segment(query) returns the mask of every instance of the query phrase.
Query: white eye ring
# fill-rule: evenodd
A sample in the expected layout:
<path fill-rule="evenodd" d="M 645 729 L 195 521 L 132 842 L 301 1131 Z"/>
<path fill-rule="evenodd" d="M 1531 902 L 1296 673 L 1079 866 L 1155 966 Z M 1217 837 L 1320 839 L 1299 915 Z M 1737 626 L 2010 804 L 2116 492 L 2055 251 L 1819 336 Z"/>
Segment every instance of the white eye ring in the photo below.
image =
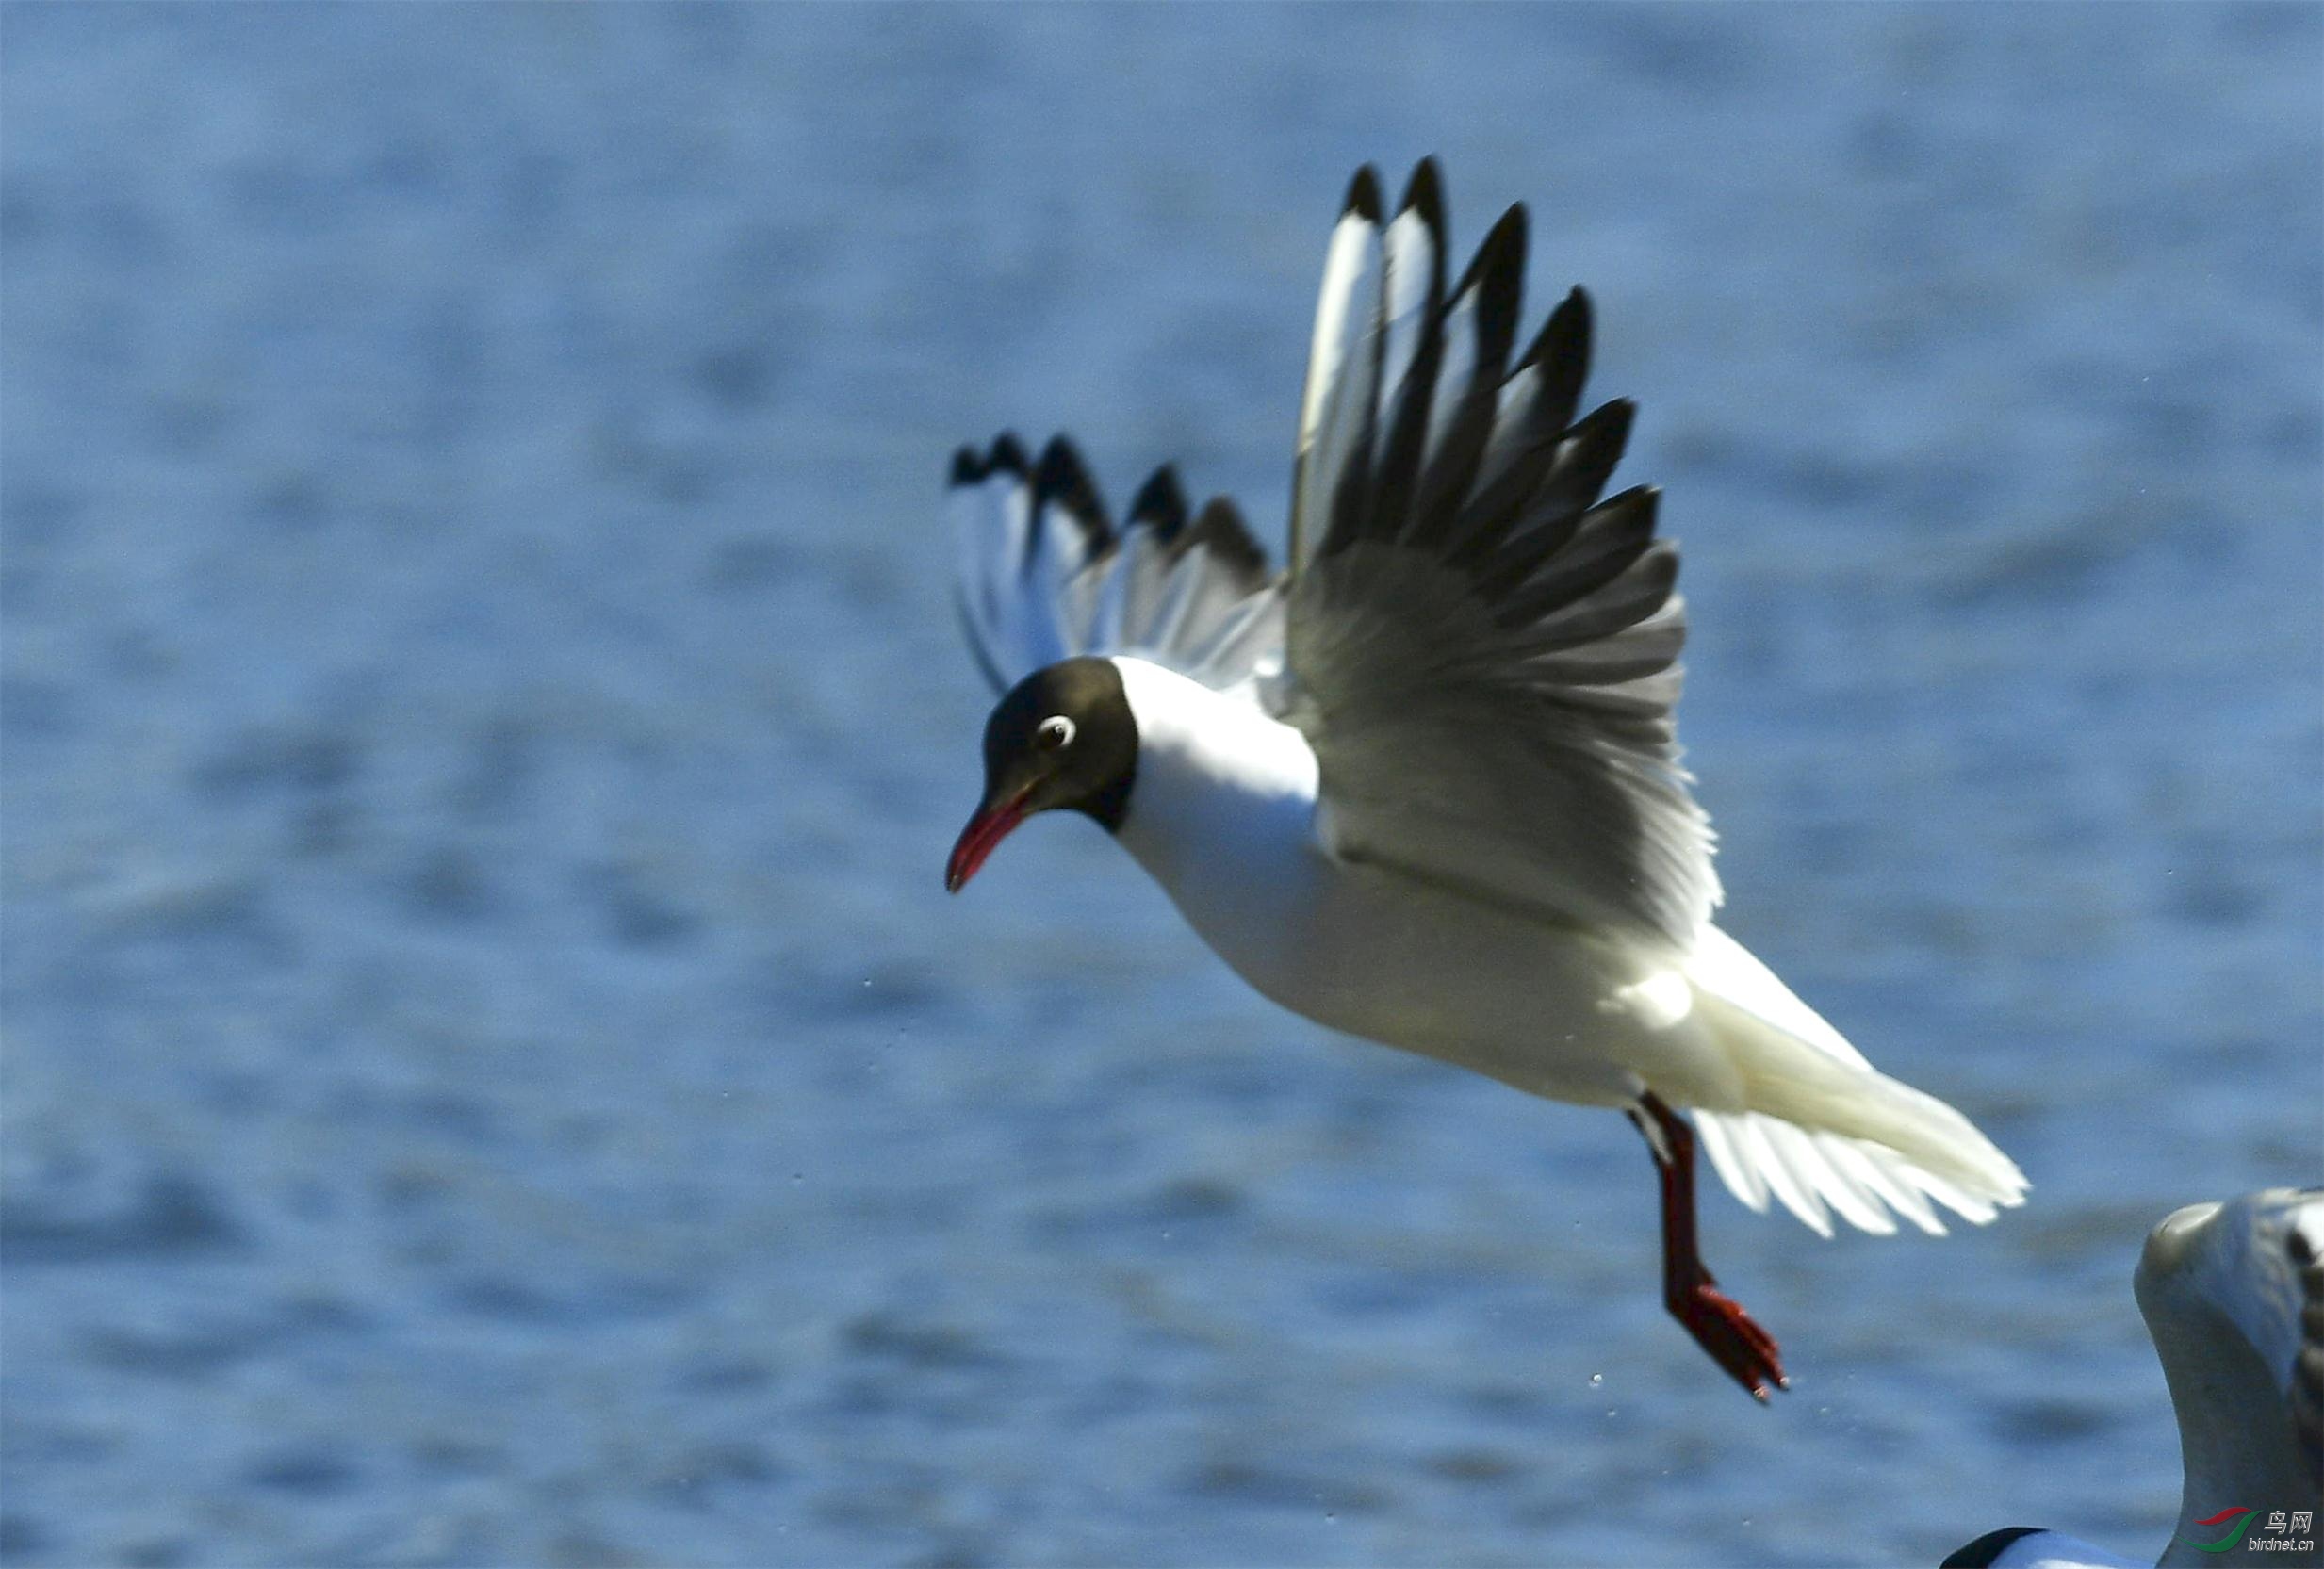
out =
<path fill-rule="evenodd" d="M 1071 719 L 1061 714 L 1045 719 L 1037 729 L 1037 740 L 1042 748 L 1048 750 L 1059 750 L 1071 744 L 1077 735 L 1076 727 Z"/>

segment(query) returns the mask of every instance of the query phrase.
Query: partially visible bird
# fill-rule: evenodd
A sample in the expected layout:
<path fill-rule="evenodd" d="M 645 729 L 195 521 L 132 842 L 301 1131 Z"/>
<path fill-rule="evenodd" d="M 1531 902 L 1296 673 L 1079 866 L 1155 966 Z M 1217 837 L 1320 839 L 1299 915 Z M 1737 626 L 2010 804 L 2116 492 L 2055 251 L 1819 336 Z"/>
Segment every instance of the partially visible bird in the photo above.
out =
<path fill-rule="evenodd" d="M 959 890 L 1007 834 L 1034 813 L 1068 809 L 1098 821 L 1158 880 L 1201 937 L 1259 992 L 1327 1026 L 1478 1071 L 1533 1094 L 1624 1111 L 1644 1134 L 1661 1178 L 1665 1304 L 1710 1355 L 1757 1398 L 1787 1382 L 1776 1341 L 1719 1288 L 1696 1250 L 1694 1178 L 1697 1138 L 1729 1189 L 1756 1210 L 1774 1197 L 1824 1235 L 1833 1212 L 1868 1232 L 1893 1233 L 1891 1212 L 1939 1234 L 1939 1204 L 1978 1224 L 2023 1198 L 2021 1171 L 1954 1108 L 1877 1071 L 1710 918 L 1720 897 L 1707 818 L 1691 796 L 1674 729 L 1685 620 L 1674 546 L 1654 536 L 1659 492 L 1643 486 L 1600 498 L 1632 427 L 1627 400 L 1576 417 L 1590 355 L 1591 304 L 1573 289 L 1525 348 L 1516 347 L 1528 230 L 1523 207 L 1510 209 L 1450 286 L 1439 173 L 1421 162 L 1391 219 L 1370 168 L 1354 176 L 1329 245 L 1298 430 L 1287 569 L 1272 575 L 1231 500 L 1191 510 L 1170 467 L 1145 482 L 1117 532 L 1074 448 L 1060 436 L 1034 462 L 1012 436 L 956 456 L 950 490 L 963 545 L 958 599 L 974 649 L 1002 697 L 985 728 L 985 794 L 950 857 L 946 887 Z"/>
<path fill-rule="evenodd" d="M 2152 1230 L 2134 1277 L 2134 1288 L 2163 1368 L 2180 1430 L 2184 1477 L 2182 1506 L 2173 1537 L 2157 1561 L 2163 1565 L 2313 1561 L 2324 1503 L 2324 1188 L 2276 1188 L 2177 1210 Z M 1942 1569 L 2119 1568 L 2144 1563 L 2057 1532 L 2020 1527 L 1987 1533 L 1944 1560 Z M 2270 1542 L 2295 1542 L 2291 1523 L 2305 1515 L 2307 1552 L 2269 1546 Z"/>

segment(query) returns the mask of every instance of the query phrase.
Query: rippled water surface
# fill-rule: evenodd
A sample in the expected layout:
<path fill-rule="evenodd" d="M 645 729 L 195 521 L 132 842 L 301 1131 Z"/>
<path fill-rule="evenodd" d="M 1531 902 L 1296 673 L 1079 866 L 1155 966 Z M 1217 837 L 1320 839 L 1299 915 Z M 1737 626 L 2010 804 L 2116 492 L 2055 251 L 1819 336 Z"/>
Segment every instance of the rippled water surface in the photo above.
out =
<path fill-rule="evenodd" d="M 2178 1203 L 2317 1174 L 2324 1092 L 2324 531 L 2319 531 L 2324 29 L 2316 8 L 3 8 L 5 667 L 4 1558 L 28 1563 L 1926 1563 L 1992 1525 L 2039 1521 L 2152 1553 L 2177 1502 L 2169 1408 L 2126 1284 L 2144 1228 Z M 1697 617 L 1686 731 L 1723 838 L 1729 924 L 1887 1068 L 1963 1105 L 2030 1171 L 2034 1202 L 1973 1235 L 1828 1241 L 1710 1198 L 1710 1258 L 1784 1342 L 1797 1391 L 1757 1410 L 1661 1314 L 1647 1160 L 1627 1126 L 1312 1030 L 1243 991 L 1104 837 L 1076 820 L 1027 830 L 961 901 L 939 891 L 986 700 L 951 625 L 936 483 L 955 442 L 1070 424 L 1119 498 L 1161 459 L 1278 518 L 1320 244 L 1351 167 L 1442 154 L 1465 245 L 1511 200 L 1533 204 L 1536 296 L 1586 281 L 1603 323 L 1596 390 L 1642 400 L 1628 476 L 1663 482 Z"/>

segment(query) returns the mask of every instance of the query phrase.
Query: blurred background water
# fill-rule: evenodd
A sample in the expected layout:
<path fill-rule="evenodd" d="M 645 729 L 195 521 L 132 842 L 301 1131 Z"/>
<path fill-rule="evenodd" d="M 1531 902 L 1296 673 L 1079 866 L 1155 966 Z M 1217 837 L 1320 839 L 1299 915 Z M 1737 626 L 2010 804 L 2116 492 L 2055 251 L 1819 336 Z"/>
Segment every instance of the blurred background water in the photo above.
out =
<path fill-rule="evenodd" d="M 1150 8 L 49 7 L 3 8 L 5 614 L 4 1559 L 28 1563 L 1926 1563 L 1992 1525 L 2045 1522 L 2135 1551 L 2160 1548 L 2179 1487 L 2169 1406 L 2127 1287 L 2144 1229 L 2178 1203 L 2317 1175 L 2324 1091 L 2323 15 L 2315 7 Z M 2033 1176 L 2031 1205 L 1971 1235 L 1826 1241 L 1709 1198 L 1710 1258 L 1785 1344 L 1796 1392 L 1757 1410 L 1661 1315 L 1648 1164 L 1629 1128 L 1312 1029 L 1242 990 L 1104 836 L 1075 819 L 1024 832 L 959 902 L 939 890 L 987 701 L 952 627 L 938 482 L 955 443 L 1070 425 L 1119 499 L 1164 458 L 1279 531 L 1316 270 L 1350 170 L 1442 155 L 1463 248 L 1512 200 L 1533 207 L 1533 298 L 1585 281 L 1601 311 L 1596 394 L 1642 400 L 1628 478 L 1661 482 L 1697 616 L 1686 732 L 1723 839 L 1729 925 L 1889 1070 L 1966 1108 Z"/>

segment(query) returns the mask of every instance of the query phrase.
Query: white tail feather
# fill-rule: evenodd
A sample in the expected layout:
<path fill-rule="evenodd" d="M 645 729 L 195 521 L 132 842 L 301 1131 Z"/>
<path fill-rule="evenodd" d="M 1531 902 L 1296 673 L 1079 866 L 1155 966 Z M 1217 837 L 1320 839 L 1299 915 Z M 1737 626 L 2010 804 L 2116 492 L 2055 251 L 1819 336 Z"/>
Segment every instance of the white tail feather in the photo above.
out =
<path fill-rule="evenodd" d="M 1817 1234 L 1830 1236 L 1832 1211 L 1860 1229 L 1884 1235 L 1896 1230 L 1891 1211 L 1933 1235 L 1946 1231 L 1929 1200 L 1979 1225 L 2022 1201 L 2028 1185 L 2018 1168 L 1952 1106 L 1874 1071 L 1851 1045 L 1733 940 L 1708 927 L 1686 967 L 1700 1017 L 1728 1049 L 1743 1087 L 1744 1109 L 1693 1113 L 1703 1148 L 1723 1182 L 1744 1205 L 1764 1212 L 1771 1195 Z"/>

